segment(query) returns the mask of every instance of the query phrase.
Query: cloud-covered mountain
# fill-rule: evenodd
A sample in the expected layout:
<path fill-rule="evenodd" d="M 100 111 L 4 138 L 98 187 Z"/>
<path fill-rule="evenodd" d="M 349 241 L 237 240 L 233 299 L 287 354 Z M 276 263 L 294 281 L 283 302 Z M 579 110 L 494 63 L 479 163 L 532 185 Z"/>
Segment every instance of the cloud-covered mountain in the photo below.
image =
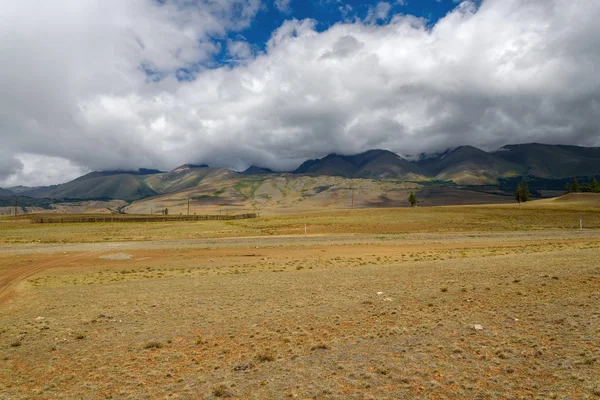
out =
<path fill-rule="evenodd" d="M 222 187 L 224 181 L 237 186 L 237 180 L 253 177 L 275 181 L 280 177 L 291 175 L 304 175 L 315 177 L 335 176 L 354 179 L 403 182 L 451 181 L 459 185 L 496 185 L 499 179 L 525 176 L 549 179 L 561 179 L 577 176 L 600 176 L 600 148 L 589 148 L 573 146 L 533 144 L 507 146 L 498 151 L 489 153 L 471 146 L 460 147 L 413 161 L 409 161 L 391 152 L 383 150 L 373 150 L 355 155 L 343 155 L 331 154 L 323 158 L 305 161 L 298 169 L 289 173 L 269 172 L 257 167 L 240 173 L 224 168 L 212 168 L 205 165 L 182 165 L 169 172 L 146 170 L 92 172 L 67 183 L 53 186 L 36 188 L 29 192 L 24 188 L 19 188 L 19 194 L 36 197 L 83 199 L 118 199 L 131 201 L 168 193 L 177 193 L 202 187 Z"/>
<path fill-rule="evenodd" d="M 514 145 L 508 145 L 493 154 L 498 156 L 509 162 L 520 165 L 522 174 L 546 178 L 565 178 L 575 176 L 585 176 L 596 175 L 600 173 L 600 147 L 585 147 L 561 145 L 553 146 L 549 146 L 537 143 L 532 144 Z"/>
<path fill-rule="evenodd" d="M 242 174 L 249 175 L 256 175 L 269 174 L 275 172 L 271 170 L 272 169 L 259 167 L 252 165 L 242 172 Z"/>
<path fill-rule="evenodd" d="M 295 18 L 294 14 L 272 31 L 251 35 L 263 10 L 274 6 L 257 0 L 185 1 L 109 0 L 57 1 L 19 0 L 0 4 L 0 53 L 3 57 L 0 78 L 0 185 L 7 187 L 22 184 L 34 186 L 64 182 L 93 170 L 133 169 L 143 166 L 167 171 L 188 161 L 241 170 L 253 164 L 280 171 L 294 169 L 305 160 L 332 154 L 357 154 L 374 148 L 387 149 L 402 155 L 439 152 L 466 143 L 488 151 L 507 144 L 536 142 L 600 146 L 600 76 L 597 72 L 600 61 L 600 2 L 585 0 L 491 0 L 459 2 L 451 11 L 432 22 L 403 11 L 396 1 L 375 3 L 368 14 L 360 17 L 341 15 L 337 23 L 323 24 L 316 18 Z M 283 10 L 293 12 L 295 2 L 279 2 Z M 328 168 L 339 168 L 343 160 L 335 159 Z M 261 36 L 260 44 L 246 38 Z M 312 2 L 319 8 L 328 2 Z"/>
<path fill-rule="evenodd" d="M 417 162 L 417 165 L 422 168 L 424 174 L 433 177 L 438 180 L 449 180 L 461 184 L 478 184 L 495 182 L 500 177 L 520 176 L 525 174 L 526 169 L 522 166 L 516 163 L 512 163 L 493 153 L 489 153 L 471 146 L 463 146 L 429 157 L 423 158 Z"/>
<path fill-rule="evenodd" d="M 371 150 L 357 155 L 347 156 L 331 154 L 321 159 L 306 161 L 298 168 L 293 172 L 299 174 L 330 175 L 352 178 L 389 179 L 393 179 L 416 180 L 423 179 L 422 172 L 418 166 L 389 151 L 383 150 Z"/>
<path fill-rule="evenodd" d="M 0 188 L 0 196 L 11 196 L 15 195 L 15 193 L 7 189 Z"/>

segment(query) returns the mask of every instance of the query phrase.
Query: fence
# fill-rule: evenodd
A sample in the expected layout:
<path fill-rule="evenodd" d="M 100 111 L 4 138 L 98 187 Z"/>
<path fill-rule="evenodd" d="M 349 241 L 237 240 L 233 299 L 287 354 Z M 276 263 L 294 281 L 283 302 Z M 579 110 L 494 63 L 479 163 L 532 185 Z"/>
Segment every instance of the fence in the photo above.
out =
<path fill-rule="evenodd" d="M 220 220 L 233 220 L 257 218 L 257 214 L 253 213 L 248 214 L 226 215 L 185 215 L 163 216 L 124 215 L 92 216 L 30 216 L 31 223 L 99 223 L 122 222 L 160 222 L 183 221 L 197 221 Z"/>

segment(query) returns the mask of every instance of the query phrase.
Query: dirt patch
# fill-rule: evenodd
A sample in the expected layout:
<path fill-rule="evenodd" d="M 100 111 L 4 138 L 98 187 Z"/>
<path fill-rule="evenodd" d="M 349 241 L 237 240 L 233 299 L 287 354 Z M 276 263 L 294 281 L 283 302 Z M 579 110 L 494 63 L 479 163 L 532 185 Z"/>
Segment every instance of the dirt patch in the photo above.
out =
<path fill-rule="evenodd" d="M 129 254 L 123 253 L 115 253 L 111 254 L 103 255 L 99 257 L 100 259 L 113 260 L 128 260 L 133 258 L 133 256 Z"/>

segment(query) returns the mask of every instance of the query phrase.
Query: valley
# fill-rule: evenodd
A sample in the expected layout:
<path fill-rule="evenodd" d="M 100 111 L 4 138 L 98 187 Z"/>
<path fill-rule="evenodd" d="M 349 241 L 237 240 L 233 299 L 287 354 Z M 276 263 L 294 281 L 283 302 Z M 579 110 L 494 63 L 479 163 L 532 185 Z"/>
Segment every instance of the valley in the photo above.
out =
<path fill-rule="evenodd" d="M 595 379 L 600 373 L 598 355 L 600 269 L 596 259 L 600 245 L 600 195 L 582 193 L 522 204 L 330 210 L 263 215 L 255 219 L 226 221 L 32 224 L 27 218 L 0 218 L 0 350 L 4 364 L 0 376 L 0 398 L 119 398 L 244 399 L 315 398 L 319 399 L 474 398 L 596 398 L 600 390 Z M 579 230 L 579 219 L 584 221 L 584 231 Z"/>

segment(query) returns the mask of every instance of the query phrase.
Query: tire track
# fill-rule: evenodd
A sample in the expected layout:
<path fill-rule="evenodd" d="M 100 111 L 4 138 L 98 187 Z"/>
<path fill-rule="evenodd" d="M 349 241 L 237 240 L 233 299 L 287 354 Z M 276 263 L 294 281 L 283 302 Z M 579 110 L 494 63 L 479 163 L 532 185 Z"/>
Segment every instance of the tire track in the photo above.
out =
<path fill-rule="evenodd" d="M 95 251 L 91 252 L 88 252 L 77 255 L 50 261 L 40 264 L 27 266 L 9 270 L 4 274 L 0 276 L 0 304 L 3 304 L 13 296 L 15 290 L 19 284 L 26 279 L 45 270 L 53 268 L 70 262 L 75 261 L 96 255 L 101 253 L 104 251 Z"/>

